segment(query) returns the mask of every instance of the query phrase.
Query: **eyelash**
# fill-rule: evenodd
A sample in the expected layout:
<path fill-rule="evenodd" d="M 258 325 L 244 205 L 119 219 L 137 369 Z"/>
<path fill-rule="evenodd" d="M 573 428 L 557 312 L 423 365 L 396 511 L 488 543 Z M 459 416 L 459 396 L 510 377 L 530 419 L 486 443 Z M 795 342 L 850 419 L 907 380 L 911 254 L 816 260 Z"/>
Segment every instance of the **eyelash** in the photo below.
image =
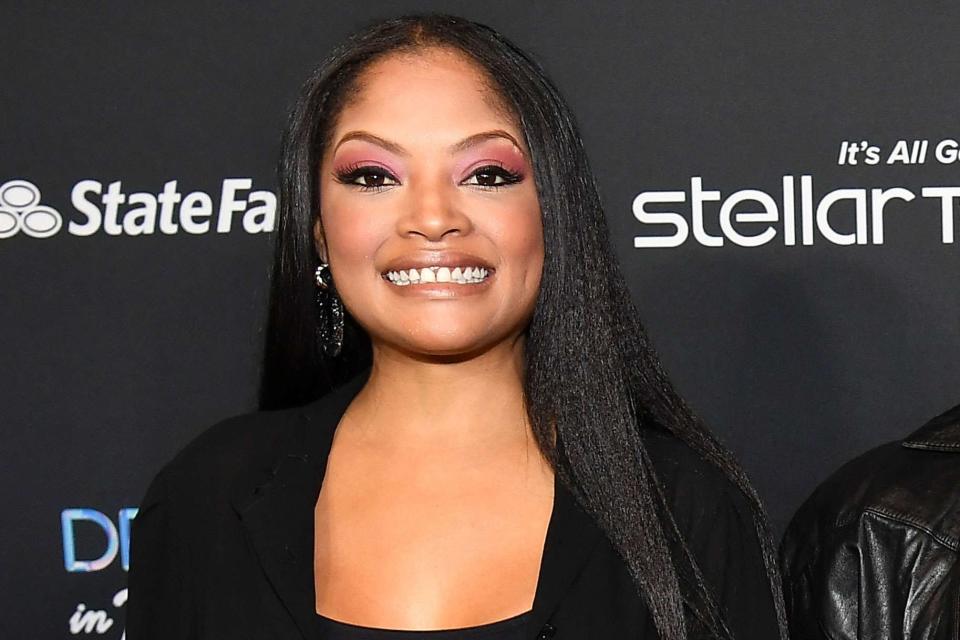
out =
<path fill-rule="evenodd" d="M 357 180 L 365 176 L 383 176 L 392 180 L 398 180 L 384 169 L 371 165 L 350 165 L 334 173 L 335 179 L 340 183 L 357 187 L 360 192 L 379 192 L 392 185 L 377 185 L 371 186 L 356 184 Z M 479 167 L 469 175 L 468 179 L 480 174 L 491 173 L 503 180 L 501 184 L 489 185 L 470 185 L 485 190 L 495 190 L 518 183 L 524 179 L 522 174 L 513 172 L 498 164 L 492 164 Z"/>

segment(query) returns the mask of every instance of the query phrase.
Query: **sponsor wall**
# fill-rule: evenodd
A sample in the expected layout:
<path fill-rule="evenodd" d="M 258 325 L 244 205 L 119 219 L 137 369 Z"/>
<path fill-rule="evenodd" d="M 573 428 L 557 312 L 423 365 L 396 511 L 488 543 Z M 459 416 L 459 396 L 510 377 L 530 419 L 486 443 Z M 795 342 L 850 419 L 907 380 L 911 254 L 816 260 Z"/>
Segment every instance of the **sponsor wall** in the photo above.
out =
<path fill-rule="evenodd" d="M 130 522 L 149 479 L 184 443 L 217 419 L 254 408 L 276 198 L 273 170 L 282 123 L 300 82 L 332 45 L 368 19 L 415 10 L 447 10 L 489 23 L 538 56 L 576 111 L 607 209 L 613 241 L 648 329 L 683 393 L 741 458 L 765 498 L 778 533 L 807 493 L 840 463 L 873 446 L 904 435 L 960 399 L 960 293 L 958 281 L 960 17 L 952 5 L 807 5 L 787 8 L 760 3 L 603 3 L 483 2 L 286 3 L 281 6 L 187 3 L 152 6 L 25 3 L 0 9 L 7 37 L 0 67 L 4 100 L 0 101 L 0 318 L 3 419 L 2 480 L 3 527 L 0 636 L 122 638 Z"/>

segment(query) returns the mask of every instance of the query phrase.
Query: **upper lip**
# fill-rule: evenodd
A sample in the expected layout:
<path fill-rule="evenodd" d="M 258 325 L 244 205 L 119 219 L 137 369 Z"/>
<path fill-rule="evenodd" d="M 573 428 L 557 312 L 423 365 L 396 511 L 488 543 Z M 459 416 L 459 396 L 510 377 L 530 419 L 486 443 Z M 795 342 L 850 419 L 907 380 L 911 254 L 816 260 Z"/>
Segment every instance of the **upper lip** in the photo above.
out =
<path fill-rule="evenodd" d="M 382 274 L 392 271 L 427 268 L 432 267 L 481 267 L 491 271 L 496 270 L 488 261 L 473 254 L 457 251 L 432 251 L 397 257 L 387 262 L 381 270 Z"/>

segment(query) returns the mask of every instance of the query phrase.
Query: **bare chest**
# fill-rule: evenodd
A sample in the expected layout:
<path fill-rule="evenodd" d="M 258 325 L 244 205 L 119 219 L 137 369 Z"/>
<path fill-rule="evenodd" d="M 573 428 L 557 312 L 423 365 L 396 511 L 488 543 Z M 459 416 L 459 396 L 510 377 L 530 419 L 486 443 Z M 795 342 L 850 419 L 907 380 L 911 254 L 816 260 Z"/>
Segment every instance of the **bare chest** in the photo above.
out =
<path fill-rule="evenodd" d="M 553 508 L 553 477 L 543 469 L 494 474 L 476 473 L 440 478 L 408 477 L 392 472 L 357 474 L 346 467 L 330 467 L 315 508 L 314 573 L 317 612 L 331 618 L 362 625 L 389 628 L 430 629 L 472 626 L 514 616 L 531 608 L 536 590 L 545 536 Z"/>

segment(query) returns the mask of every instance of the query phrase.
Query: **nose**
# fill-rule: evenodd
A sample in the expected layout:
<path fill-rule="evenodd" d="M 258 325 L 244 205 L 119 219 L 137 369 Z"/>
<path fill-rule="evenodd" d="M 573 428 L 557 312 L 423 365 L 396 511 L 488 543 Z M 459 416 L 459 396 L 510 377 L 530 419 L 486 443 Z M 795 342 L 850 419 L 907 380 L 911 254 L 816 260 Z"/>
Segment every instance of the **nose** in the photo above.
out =
<path fill-rule="evenodd" d="M 472 225 L 469 217 L 464 211 L 458 195 L 457 186 L 439 177 L 417 180 L 411 179 L 407 191 L 408 195 L 404 213 L 398 222 L 398 231 L 405 237 L 418 236 L 433 242 L 444 240 L 449 236 L 465 235 L 470 232 Z"/>

